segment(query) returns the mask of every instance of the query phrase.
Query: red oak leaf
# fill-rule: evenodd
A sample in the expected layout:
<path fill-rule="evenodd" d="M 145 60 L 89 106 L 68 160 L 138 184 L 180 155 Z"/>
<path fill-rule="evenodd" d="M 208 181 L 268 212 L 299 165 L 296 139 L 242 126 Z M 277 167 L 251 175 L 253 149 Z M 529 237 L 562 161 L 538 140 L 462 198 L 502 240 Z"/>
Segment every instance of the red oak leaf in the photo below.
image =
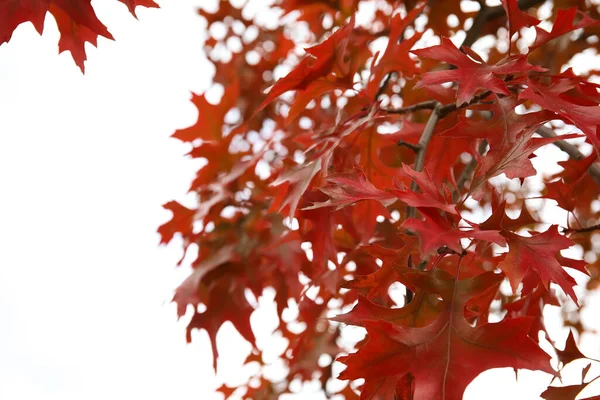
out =
<path fill-rule="evenodd" d="M 548 87 L 539 84 L 529 79 L 527 88 L 519 94 L 519 99 L 525 99 L 533 101 L 545 109 L 552 111 L 559 115 L 565 122 L 574 124 L 577 128 L 581 129 L 595 147 L 597 151 L 600 151 L 600 138 L 598 134 L 598 127 L 600 124 L 600 108 L 597 104 L 591 105 L 581 105 L 569 100 L 569 98 L 565 96 L 565 92 L 573 87 L 563 80 L 559 81 Z"/>
<path fill-rule="evenodd" d="M 198 293 L 201 280 L 207 273 L 224 264 L 232 260 L 236 257 L 234 250 L 235 246 L 231 245 L 227 245 L 218 250 L 217 252 L 201 262 L 195 265 L 194 270 L 191 275 L 187 277 L 181 285 L 176 289 L 173 301 L 177 303 L 178 316 L 181 317 L 185 315 L 186 309 L 189 304 L 196 306 L 199 304 L 200 300 Z"/>
<path fill-rule="evenodd" d="M 390 22 L 390 30 L 388 43 L 386 49 L 376 65 L 372 69 L 372 73 L 367 90 L 369 95 L 373 96 L 378 91 L 381 81 L 386 74 L 393 72 L 399 73 L 405 76 L 412 76 L 420 71 L 419 70 L 414 60 L 410 58 L 409 51 L 422 36 L 422 32 L 416 32 L 408 40 L 401 40 L 406 29 L 422 11 L 425 5 L 423 4 L 418 7 L 413 8 L 404 19 L 398 12 L 393 16 Z"/>
<path fill-rule="evenodd" d="M 340 379 L 365 378 L 365 387 L 371 386 L 370 398 L 392 399 L 396 388 L 394 384 L 410 373 L 414 378 L 413 398 L 425 400 L 460 400 L 468 384 L 482 372 L 492 368 L 504 367 L 523 368 L 553 372 L 549 363 L 550 357 L 536 345 L 528 335 L 529 327 L 532 322 L 531 318 L 517 318 L 493 324 L 485 324 L 475 327 L 471 326 L 464 317 L 465 306 L 470 299 L 485 292 L 490 286 L 497 285 L 503 277 L 489 271 L 474 278 L 459 281 L 447 273 L 437 269 L 427 273 L 421 272 L 406 273 L 405 277 L 415 286 L 427 292 L 439 295 L 442 299 L 442 310 L 433 322 L 423 327 L 411 327 L 401 320 L 388 320 L 384 318 L 363 323 L 369 335 L 367 343 L 353 354 L 338 359 L 348 367 L 340 374 Z M 373 386 L 373 381 L 381 384 Z"/>
<path fill-rule="evenodd" d="M 230 85 L 225 87 L 224 93 L 219 103 L 215 105 L 207 101 L 205 94 L 197 95 L 194 93 L 191 100 L 198 110 L 199 115 L 196 124 L 187 128 L 176 130 L 172 137 L 176 138 L 184 142 L 192 142 L 198 139 L 217 142 L 222 140 L 224 120 L 226 115 L 230 109 L 236 105 L 238 99 L 240 87 L 239 82 L 236 81 Z"/>
<path fill-rule="evenodd" d="M 560 9 L 558 11 L 557 17 L 550 32 L 548 32 L 537 26 L 535 27 L 536 33 L 536 39 L 530 50 L 537 48 L 550 41 L 558 37 L 575 30 L 592 26 L 596 26 L 600 24 L 600 22 L 589 17 L 587 14 L 580 11 L 575 7 L 566 10 Z M 575 24 L 574 21 L 577 16 L 580 17 L 579 22 Z"/>
<path fill-rule="evenodd" d="M 516 219 L 511 218 L 506 214 L 507 206 L 506 199 L 496 208 L 488 219 L 479 225 L 480 228 L 484 230 L 504 230 L 515 231 L 524 227 L 538 223 L 538 221 L 531 215 L 526 206 L 524 201 L 522 205 L 520 215 Z"/>
<path fill-rule="evenodd" d="M 41 34 L 43 30 L 45 16 L 48 11 L 54 16 L 60 33 L 59 46 L 59 53 L 69 50 L 77 66 L 84 72 L 84 63 L 86 59 L 85 46 L 86 41 L 96 46 L 97 36 L 103 36 L 109 39 L 114 38 L 96 16 L 89 0 L 2 0 L 0 4 L 0 45 L 10 40 L 13 32 L 21 23 L 31 21 L 37 31 Z M 134 16 L 135 5 L 141 5 L 147 7 L 159 7 L 153 0 L 120 0 L 127 6 Z"/>
<path fill-rule="evenodd" d="M 157 8 L 159 7 L 157 3 L 156 3 L 152 0 L 118 0 L 125 4 L 131 13 L 133 15 L 137 17 L 135 11 L 137 6 L 142 6 L 148 8 Z"/>
<path fill-rule="evenodd" d="M 412 218 L 403 223 L 402 227 L 416 232 L 420 236 L 422 252 L 426 254 L 431 253 L 441 247 L 446 246 L 450 249 L 458 253 L 462 253 L 463 249 L 460 244 L 460 239 L 465 238 L 469 238 L 491 242 L 504 245 L 505 241 L 498 231 L 482 231 L 476 228 L 472 229 L 466 229 L 455 227 L 446 219 L 442 217 L 435 211 L 431 209 L 420 209 L 421 213 L 427 217 L 425 221 Z"/>
<path fill-rule="evenodd" d="M 336 66 L 345 71 L 345 64 L 343 60 L 345 51 L 348 44 L 349 36 L 354 28 L 354 17 L 349 22 L 349 23 L 336 31 L 326 40 L 320 44 L 306 49 L 308 55 L 287 75 L 276 82 L 270 90 L 266 98 L 254 113 L 258 112 L 280 95 L 291 90 L 305 89 L 312 82 L 319 78 L 329 74 Z"/>
<path fill-rule="evenodd" d="M 577 298 L 573 289 L 576 284 L 575 280 L 564 270 L 557 258 L 558 251 L 571 247 L 574 243 L 568 238 L 559 234 L 557 225 L 552 225 L 547 231 L 528 237 L 524 237 L 508 232 L 503 233 L 509 246 L 509 251 L 503 261 L 498 264 L 499 268 L 503 270 L 509 279 L 513 290 L 516 294 L 519 284 L 530 269 L 536 273 L 548 291 L 550 282 L 554 282 L 577 303 Z"/>
<path fill-rule="evenodd" d="M 250 324 L 250 316 L 254 310 L 248 303 L 244 297 L 243 290 L 233 287 L 220 286 L 211 290 L 208 298 L 205 311 L 201 313 L 196 312 L 188 324 L 186 338 L 188 342 L 191 342 L 191 334 L 194 329 L 204 329 L 207 333 L 211 341 L 213 356 L 213 367 L 216 371 L 217 364 L 218 352 L 216 341 L 217 332 L 225 321 L 230 321 L 241 335 L 250 343 L 255 346 L 255 337 Z"/>
<path fill-rule="evenodd" d="M 166 209 L 172 211 L 173 215 L 171 220 L 162 225 L 158 228 L 158 232 L 161 236 L 161 243 L 166 244 L 170 242 L 176 232 L 186 235 L 192 232 L 192 226 L 195 218 L 196 210 L 190 209 L 175 201 L 170 201 L 162 206 Z"/>
<path fill-rule="evenodd" d="M 582 382 L 581 384 L 571 385 L 560 387 L 551 386 L 542 393 L 541 397 L 546 400 L 574 400 L 578 398 L 579 393 L 580 393 L 592 382 L 584 383 Z M 598 396 L 584 398 L 583 400 L 598 400 Z"/>
<path fill-rule="evenodd" d="M 501 147 L 490 150 L 477 166 L 471 186 L 470 191 L 472 195 L 475 199 L 480 199 L 483 194 L 483 189 L 482 184 L 487 180 L 503 173 L 510 179 L 515 178 L 523 178 L 533 176 L 537 173 L 530 160 L 533 152 L 541 147 L 558 141 L 562 139 L 576 138 L 581 135 L 571 134 L 548 138 L 532 138 L 532 137 L 539 125 L 528 128 L 516 137 L 514 142 L 507 141 L 503 142 Z"/>
<path fill-rule="evenodd" d="M 509 41 L 515 32 L 519 32 L 522 28 L 534 26 L 538 25 L 541 21 L 525 12 L 520 10 L 518 0 L 502 0 L 502 4 L 505 10 L 508 17 L 509 23 Z"/>
<path fill-rule="evenodd" d="M 510 93 L 504 81 L 497 76 L 534 71 L 545 71 L 545 69 L 529 64 L 525 55 L 509 57 L 495 66 L 477 62 L 470 58 L 458 49 L 448 38 L 442 37 L 441 44 L 427 48 L 411 51 L 418 56 L 443 61 L 458 67 L 453 70 L 427 72 L 414 88 L 418 88 L 448 82 L 456 82 L 458 86 L 456 105 L 459 106 L 470 101 L 478 89 L 486 89 L 496 93 L 507 95 Z"/>
<path fill-rule="evenodd" d="M 362 169 L 358 169 L 352 172 L 333 175 L 326 177 L 327 185 L 318 188 L 329 197 L 328 201 L 317 203 L 303 209 L 308 210 L 323 207 L 335 207 L 338 209 L 362 200 L 378 200 L 385 204 L 391 204 L 397 199 L 392 193 L 378 189 L 368 180 Z"/>
<path fill-rule="evenodd" d="M 569 330 L 569 333 L 565 344 L 565 348 L 562 350 L 555 349 L 559 360 L 565 365 L 575 360 L 579 359 L 586 358 L 586 356 L 582 354 L 578 347 L 573 334 L 573 330 Z"/>
<path fill-rule="evenodd" d="M 409 242 L 398 251 L 394 252 L 394 256 L 384 260 L 382 266 L 376 271 L 367 275 L 356 275 L 353 280 L 346 283 L 344 287 L 356 290 L 362 294 L 368 299 L 379 304 L 387 305 L 389 296 L 388 291 L 391 284 L 397 281 L 401 281 L 400 273 L 408 270 L 408 260 L 414 250 L 416 250 L 415 242 Z"/>
<path fill-rule="evenodd" d="M 400 182 L 396 182 L 396 186 L 402 190 L 392 190 L 397 198 L 412 207 L 421 208 L 425 207 L 430 208 L 436 208 L 452 214 L 457 214 L 456 206 L 452 204 L 448 204 L 448 197 L 450 197 L 446 187 L 441 185 L 436 185 L 427 168 L 424 168 L 423 172 L 417 172 L 407 165 L 403 165 L 403 175 L 413 180 L 418 184 L 422 193 L 415 192 L 403 186 Z"/>
<path fill-rule="evenodd" d="M 302 167 L 283 172 L 271 185 L 277 187 L 277 194 L 271 205 L 271 210 L 277 210 L 282 211 L 289 206 L 289 216 L 293 217 L 301 197 L 307 189 L 312 179 L 322 168 L 322 160 L 318 159 L 311 163 Z"/>

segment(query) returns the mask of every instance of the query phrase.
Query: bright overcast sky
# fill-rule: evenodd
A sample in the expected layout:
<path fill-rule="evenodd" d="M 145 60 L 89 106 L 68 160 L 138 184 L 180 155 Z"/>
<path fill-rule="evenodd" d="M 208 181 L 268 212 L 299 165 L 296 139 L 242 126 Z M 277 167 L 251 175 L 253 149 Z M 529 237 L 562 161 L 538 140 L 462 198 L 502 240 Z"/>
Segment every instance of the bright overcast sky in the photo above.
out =
<path fill-rule="evenodd" d="M 45 33 L 41 38 L 29 23 L 19 27 L 10 43 L 0 46 L 0 294 L 0 400 L 39 399 L 76 400 L 135 399 L 221 399 L 212 391 L 222 383 L 212 374 L 212 357 L 205 333 L 196 333 L 193 346 L 185 344 L 184 323 L 176 322 L 174 306 L 169 303 L 173 290 L 189 270 L 173 268 L 180 256 L 179 242 L 159 249 L 156 228 L 170 216 L 160 206 L 173 198 L 182 198 L 192 178 L 195 163 L 182 157 L 187 148 L 169 137 L 175 129 L 193 124 L 197 115 L 189 100 L 191 91 L 200 92 L 208 86 L 213 69 L 202 56 L 203 23 L 196 13 L 193 1 L 162 1 L 160 10 L 138 8 L 139 22 L 134 19 L 120 2 L 93 2 L 99 16 L 116 38 L 116 43 L 99 38 L 99 49 L 89 47 L 84 77 L 68 54 L 57 55 L 58 33 L 53 19 L 47 16 Z M 475 398 L 483 390 L 487 399 L 534 399 L 548 381 L 548 376 L 524 371 L 522 383 L 515 383 L 509 370 L 485 373 L 492 379 L 481 379 L 467 391 Z M 228 334 L 221 378 L 233 383 L 244 377 L 235 371 L 248 348 Z M 312 393 L 287 398 L 318 399 Z M 268 340 L 265 331 L 258 338 Z"/>

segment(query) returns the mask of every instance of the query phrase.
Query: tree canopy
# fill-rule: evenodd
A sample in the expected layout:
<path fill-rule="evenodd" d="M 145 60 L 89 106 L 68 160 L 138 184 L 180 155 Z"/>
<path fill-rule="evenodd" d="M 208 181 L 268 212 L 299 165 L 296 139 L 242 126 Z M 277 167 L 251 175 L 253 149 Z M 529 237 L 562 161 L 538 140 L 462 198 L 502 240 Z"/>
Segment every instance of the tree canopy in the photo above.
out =
<path fill-rule="evenodd" d="M 214 86 L 223 92 L 217 103 L 202 94 L 191 97 L 200 114 L 195 124 L 175 131 L 173 137 L 190 145 L 189 157 L 205 160 L 189 189 L 199 200 L 191 209 L 174 200 L 164 205 L 173 217 L 158 229 L 163 244 L 181 236 L 185 252 L 194 259 L 192 274 L 174 291 L 179 317 L 193 309 L 186 340 L 196 328 L 208 332 L 217 368 L 217 331 L 228 320 L 254 349 L 246 362 L 260 365 L 257 375 L 241 388 L 220 387 L 225 396 L 272 400 L 292 391 L 293 381 L 319 381 L 326 396 L 350 399 L 461 399 L 467 386 L 483 371 L 504 367 L 542 371 L 558 377 L 563 366 L 575 360 L 588 359 L 580 384 L 557 388 L 558 378 L 541 396 L 546 399 L 574 399 L 595 377 L 588 373 L 594 360 L 580 351 L 574 338 L 586 330 L 580 316 L 587 294 L 598 288 L 600 272 L 596 232 L 600 227 L 600 167 L 598 163 L 600 112 L 599 73 L 595 68 L 600 42 L 600 5 L 595 1 L 574 0 L 430 1 L 396 0 L 281 0 L 265 2 L 219 0 L 214 8 L 198 10 L 207 26 L 206 54 L 215 67 Z M 61 34 L 59 51 L 68 50 L 83 72 L 86 42 L 95 44 L 98 36 L 113 37 L 96 16 L 89 0 L 0 1 L 0 44 L 9 40 L 15 27 L 29 20 L 41 34 L 46 13 L 53 14 Z M 249 320 L 265 288 L 274 288 L 279 333 L 288 344 L 277 360 L 285 366 L 285 377 L 273 380 Z M 562 307 L 570 333 L 564 348 L 554 343 L 551 354 L 543 349 L 549 338 L 543 312 L 546 306 Z M 362 327 L 367 335 L 356 344 L 341 337 L 347 325 Z M 536 160 L 542 148 L 559 148 L 564 158 Z M 135 6 L 157 7 L 153 0 L 121 0 L 135 16 Z M 560 225 L 547 207 L 562 213 Z M 337 377 L 335 359 L 345 366 Z M 557 371 L 550 362 L 553 355 L 559 362 Z M 335 380 L 348 381 L 346 385 L 332 385 Z"/>

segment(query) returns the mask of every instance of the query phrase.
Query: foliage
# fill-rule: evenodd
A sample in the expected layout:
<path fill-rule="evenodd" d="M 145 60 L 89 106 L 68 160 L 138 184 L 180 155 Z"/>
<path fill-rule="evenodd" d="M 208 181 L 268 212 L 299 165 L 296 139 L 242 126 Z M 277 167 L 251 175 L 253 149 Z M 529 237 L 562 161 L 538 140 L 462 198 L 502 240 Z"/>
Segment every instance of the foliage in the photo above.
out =
<path fill-rule="evenodd" d="M 594 69 L 576 73 L 571 68 L 580 52 L 599 49 L 600 14 L 593 0 L 504 0 L 497 6 L 480 1 L 286 0 L 260 4 L 220 0 L 215 10 L 198 11 L 207 23 L 206 53 L 216 68 L 213 84 L 224 92 L 216 105 L 203 94 L 192 97 L 200 115 L 195 125 L 175 131 L 174 137 L 191 145 L 190 157 L 206 160 L 189 189 L 200 200 L 194 209 L 173 201 L 165 205 L 174 216 L 158 229 L 165 244 L 178 234 L 194 260 L 194 271 L 174 292 L 180 317 L 190 308 L 195 309 L 187 330 L 202 329 L 209 334 L 217 367 L 217 331 L 228 320 L 254 348 L 247 362 L 259 364 L 258 375 L 245 388 L 220 388 L 226 396 L 234 392 L 253 399 L 272 399 L 290 391 L 293 380 L 319 380 L 326 395 L 366 399 L 461 399 L 468 384 L 483 371 L 499 367 L 538 370 L 557 375 L 541 345 L 549 338 L 542 313 L 545 306 L 585 305 L 585 297 L 577 298 L 575 277 L 589 274 L 588 291 L 599 286 L 600 264 L 565 257 L 561 252 L 577 244 L 588 261 L 596 259 L 592 239 L 600 218 L 597 206 L 600 170 L 596 163 L 600 142 L 600 97 Z M 60 51 L 69 50 L 83 71 L 85 40 L 94 44 L 98 35 L 111 35 L 95 16 L 88 0 L 0 1 L 0 43 L 6 42 L 18 24 L 30 20 L 40 32 L 46 10 L 56 18 L 61 34 Z M 271 381 L 250 323 L 256 299 L 269 287 L 275 288 L 279 331 L 289 345 L 280 357 L 288 372 L 284 380 Z M 553 176 L 537 170 L 532 161 L 539 148 L 558 145 L 571 159 L 557 163 L 564 169 Z M 564 227 L 548 224 L 547 215 L 531 199 L 550 199 L 569 214 Z M 545 390 L 544 399 L 573 399 L 584 387 L 589 366 L 583 371 L 582 384 Z M 554 349 L 561 365 L 583 357 L 571 333 L 564 350 Z M 368 335 L 359 343 L 349 344 L 340 337 L 347 324 L 362 327 Z M 335 358 L 346 366 L 338 379 L 350 381 L 341 391 L 333 384 Z M 389 294 L 399 285 L 405 288 L 405 301 L 397 304 Z M 133 13 L 135 5 L 154 6 L 153 1 L 123 1 Z M 576 317 L 564 321 L 580 333 L 585 328 Z M 542 176 L 545 188 L 539 194 L 529 183 Z M 574 145 L 564 140 L 583 137 L 588 145 Z M 293 321 L 286 317 L 294 308 L 299 311 Z"/>

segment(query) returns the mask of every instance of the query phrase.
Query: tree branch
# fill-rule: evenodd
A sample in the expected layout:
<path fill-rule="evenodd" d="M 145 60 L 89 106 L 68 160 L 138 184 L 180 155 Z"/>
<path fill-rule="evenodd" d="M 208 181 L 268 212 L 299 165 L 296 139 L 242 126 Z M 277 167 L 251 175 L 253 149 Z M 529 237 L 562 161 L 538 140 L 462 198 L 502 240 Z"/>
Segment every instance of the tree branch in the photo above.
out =
<path fill-rule="evenodd" d="M 423 170 L 426 152 L 429 143 L 436 125 L 440 118 L 440 114 L 439 110 L 443 107 L 438 103 L 436 104 L 428 120 L 424 130 L 417 145 L 418 147 L 418 151 L 415 159 L 414 168 L 415 171 L 420 172 Z M 415 214 L 415 207 L 407 206 L 406 212 L 407 218 L 414 218 Z M 410 186 L 411 190 L 416 192 L 419 188 L 418 184 L 414 181 L 412 181 Z"/>
<path fill-rule="evenodd" d="M 584 228 L 563 228 L 562 232 L 565 234 L 570 233 L 583 233 L 595 231 L 600 229 L 600 223 L 595 225 Z"/>
<path fill-rule="evenodd" d="M 553 143 L 558 148 L 568 154 L 571 159 L 576 160 L 580 160 L 586 157 L 577 149 L 577 147 L 563 140 L 561 140 Z M 588 173 L 596 183 L 600 185 L 600 167 L 597 163 L 593 163 L 587 170 Z M 558 136 L 552 129 L 544 126 L 537 129 L 537 133 L 541 136 L 547 138 L 552 138 Z"/>
<path fill-rule="evenodd" d="M 460 47 L 464 46 L 471 47 L 477 40 L 480 36 L 483 28 L 488 21 L 505 15 L 505 11 L 502 5 L 491 7 L 487 7 L 484 2 L 481 2 L 481 9 L 475 18 L 471 27 L 467 30 L 465 39 L 464 40 Z M 547 0 L 519 0 L 519 7 L 522 11 L 545 2 Z"/>
<path fill-rule="evenodd" d="M 473 173 L 477 164 L 477 160 L 474 156 L 464 168 L 461 173 L 457 181 L 457 186 L 455 190 L 453 190 L 452 197 L 453 204 L 457 202 L 460 196 L 460 193 L 464 187 L 466 183 Z M 486 140 L 482 140 L 478 147 L 478 151 L 482 156 L 486 149 L 488 144 Z"/>
<path fill-rule="evenodd" d="M 457 110 L 465 108 L 473 104 L 478 102 L 491 94 L 491 91 L 487 90 L 475 96 L 469 102 L 458 106 L 454 103 L 449 103 L 441 106 L 437 100 L 430 100 L 403 107 L 396 109 L 380 108 L 380 110 L 389 114 L 406 114 L 421 110 L 427 109 L 432 110 L 439 106 L 438 112 L 440 119 L 449 113 Z"/>
<path fill-rule="evenodd" d="M 395 73 L 396 72 L 391 72 L 387 74 L 384 80 L 380 86 L 377 92 L 374 97 L 375 101 L 379 100 L 378 99 L 383 93 L 386 89 L 392 77 Z"/>

